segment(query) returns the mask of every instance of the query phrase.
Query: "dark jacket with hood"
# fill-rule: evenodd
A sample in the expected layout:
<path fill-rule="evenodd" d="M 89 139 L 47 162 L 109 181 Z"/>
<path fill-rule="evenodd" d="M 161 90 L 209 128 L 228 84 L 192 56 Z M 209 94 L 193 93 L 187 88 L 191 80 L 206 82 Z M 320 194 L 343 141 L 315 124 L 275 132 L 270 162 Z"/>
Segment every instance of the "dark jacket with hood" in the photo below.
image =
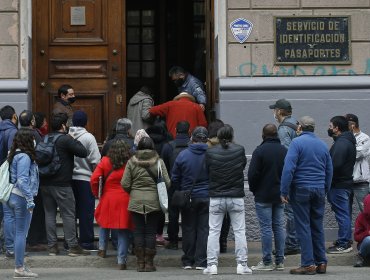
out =
<path fill-rule="evenodd" d="M 194 179 L 196 179 L 192 193 L 192 198 L 205 198 L 209 197 L 209 179 L 208 172 L 206 168 L 205 159 L 205 154 L 209 145 L 201 143 L 193 143 L 195 144 L 190 144 L 188 148 L 181 152 L 177 157 L 174 164 L 171 175 L 171 179 L 173 187 L 178 190 L 189 190 L 192 188 Z"/>
<path fill-rule="evenodd" d="M 0 122 L 0 136 L 2 139 L 1 144 L 2 142 L 2 146 L 0 146 L 0 154 L 1 158 L 0 159 L 2 164 L 3 160 L 7 157 L 8 152 L 12 145 L 14 137 L 18 130 L 16 126 L 11 120 L 7 119 Z"/>
<path fill-rule="evenodd" d="M 159 158 L 158 153 L 154 150 L 138 150 L 135 155 L 131 157 L 129 161 L 127 162 L 121 184 L 124 190 L 130 194 L 130 200 L 128 208 L 130 211 L 142 214 L 149 213 L 155 211 L 161 211 L 156 183 L 145 168 L 149 168 L 153 174 L 157 174 L 158 160 L 162 169 L 164 181 L 168 189 L 170 186 L 170 180 L 165 166 L 163 160 Z"/>
<path fill-rule="evenodd" d="M 333 175 L 331 187 L 339 189 L 348 188 L 352 188 L 353 184 L 353 170 L 356 159 L 356 140 L 352 132 L 346 131 L 337 136 L 334 140 L 335 141 L 330 150 L 330 154 L 332 159 L 333 167 Z"/>
<path fill-rule="evenodd" d="M 178 133 L 175 139 L 163 145 L 161 156 L 166 166 L 168 171 L 171 172 L 172 168 L 177 157 L 180 152 L 185 149 L 189 147 L 190 138 L 188 134 L 186 133 Z"/>
<path fill-rule="evenodd" d="M 63 134 L 63 135 L 59 137 L 55 143 L 56 150 L 59 156 L 61 164 L 60 168 L 55 175 L 48 177 L 40 177 L 41 181 L 40 186 L 66 187 L 71 186 L 74 166 L 74 156 L 83 158 L 87 157 L 88 153 L 85 147 L 77 140 L 76 140 L 71 136 L 67 134 Z M 54 134 L 62 134 L 59 132 L 55 132 Z"/>
<path fill-rule="evenodd" d="M 358 242 L 358 246 L 359 246 L 365 237 L 370 236 L 370 195 L 367 195 L 364 199 L 364 208 L 363 212 L 360 212 L 357 218 L 355 223 L 354 236 L 355 241 Z"/>
<path fill-rule="evenodd" d="M 287 153 L 287 148 L 281 144 L 279 138 L 266 138 L 255 150 L 253 153 L 248 172 L 248 182 L 250 191 L 254 194 L 256 202 L 267 203 L 281 203 L 280 194 L 280 189 L 281 177 L 284 164 L 284 160 Z"/>
<path fill-rule="evenodd" d="M 246 159 L 244 147 L 241 146 L 231 142 L 228 147 L 224 148 L 219 144 L 207 150 L 206 155 L 206 164 L 209 175 L 209 197 L 236 197 L 240 198 L 245 196 L 244 189 L 244 175 L 243 171 L 246 165 Z"/>

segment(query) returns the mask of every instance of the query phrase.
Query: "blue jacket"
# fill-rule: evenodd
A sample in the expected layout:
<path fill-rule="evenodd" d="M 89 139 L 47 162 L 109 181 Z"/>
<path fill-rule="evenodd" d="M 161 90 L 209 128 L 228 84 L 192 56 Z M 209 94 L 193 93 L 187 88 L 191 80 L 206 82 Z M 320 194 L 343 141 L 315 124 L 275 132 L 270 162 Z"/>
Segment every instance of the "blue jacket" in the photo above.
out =
<path fill-rule="evenodd" d="M 186 92 L 190 94 L 195 98 L 197 103 L 202 104 L 206 104 L 206 97 L 203 85 L 201 81 L 195 77 L 188 73 L 183 85 L 177 88 L 179 93 Z"/>
<path fill-rule="evenodd" d="M 38 167 L 36 163 L 32 161 L 30 157 L 25 153 L 21 152 L 21 153 L 15 155 L 12 162 L 10 166 L 10 170 L 11 182 L 16 184 L 14 186 L 13 192 L 20 193 L 26 199 L 28 209 L 32 203 L 33 205 L 33 198 L 37 195 L 39 187 L 39 182 Z"/>
<path fill-rule="evenodd" d="M 0 145 L 0 154 L 1 158 L 0 159 L 1 161 L 5 159 L 10 148 L 13 142 L 14 137 L 18 130 L 16 126 L 11 120 L 7 119 L 0 122 L 0 137 L 4 137 L 2 140 L 6 142 L 3 142 L 4 147 Z"/>
<path fill-rule="evenodd" d="M 327 193 L 330 187 L 333 173 L 333 167 L 329 151 L 325 143 L 321 140 L 312 132 L 302 132 L 301 136 L 294 138 L 289 147 L 285 160 L 282 174 L 280 191 L 282 196 L 287 196 L 293 186 L 308 188 L 313 187 L 320 188 L 324 188 Z"/>
<path fill-rule="evenodd" d="M 176 159 L 172 170 L 171 181 L 171 186 L 178 190 L 190 190 L 193 184 L 193 180 L 197 177 L 192 193 L 192 198 L 205 198 L 209 197 L 209 180 L 208 173 L 206 169 L 205 158 L 205 154 L 209 145 L 201 143 L 197 143 L 195 144 L 190 144 L 188 148 L 183 151 L 178 155 Z"/>

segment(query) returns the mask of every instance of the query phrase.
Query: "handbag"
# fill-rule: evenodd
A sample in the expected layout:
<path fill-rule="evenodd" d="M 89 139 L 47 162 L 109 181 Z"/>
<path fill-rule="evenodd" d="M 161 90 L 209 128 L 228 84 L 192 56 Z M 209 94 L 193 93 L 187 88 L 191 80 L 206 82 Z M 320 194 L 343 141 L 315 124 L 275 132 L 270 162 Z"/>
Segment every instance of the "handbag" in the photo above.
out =
<path fill-rule="evenodd" d="M 191 194 L 197 180 L 202 170 L 202 168 L 200 168 L 198 173 L 196 177 L 194 179 L 191 186 L 190 190 L 175 190 L 173 194 L 171 202 L 171 206 L 181 209 L 189 209 L 191 206 L 192 199 L 191 198 Z M 203 166 L 205 158 L 204 156 L 201 166 Z"/>
<path fill-rule="evenodd" d="M 160 162 L 159 163 L 159 159 L 157 162 L 157 177 L 155 177 L 155 176 L 149 168 L 145 168 L 156 184 L 157 188 L 160 206 L 163 212 L 166 213 L 168 212 L 168 199 L 167 188 L 165 183 L 163 179 L 163 174 Z"/>
<path fill-rule="evenodd" d="M 106 177 L 102 176 L 99 176 L 98 193 L 98 199 L 100 199 L 102 195 L 103 189 L 106 181 L 112 172 L 114 171 L 113 168 L 109 171 L 109 172 Z"/>
<path fill-rule="evenodd" d="M 0 202 L 7 202 L 9 199 L 11 193 L 14 186 L 14 184 L 10 182 L 10 166 L 8 160 L 4 160 L 6 161 L 0 166 Z"/>

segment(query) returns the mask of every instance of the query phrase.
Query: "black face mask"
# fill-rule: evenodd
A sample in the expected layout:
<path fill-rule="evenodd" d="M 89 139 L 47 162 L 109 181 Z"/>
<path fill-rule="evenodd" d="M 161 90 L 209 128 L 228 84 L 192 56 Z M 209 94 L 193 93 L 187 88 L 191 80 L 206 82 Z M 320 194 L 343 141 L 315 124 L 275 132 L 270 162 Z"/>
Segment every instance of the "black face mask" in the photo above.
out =
<path fill-rule="evenodd" d="M 185 80 L 183 78 L 179 78 L 173 81 L 176 86 L 179 87 L 183 85 Z"/>
<path fill-rule="evenodd" d="M 74 103 L 76 101 L 76 97 L 71 97 L 67 99 L 70 104 Z"/>
<path fill-rule="evenodd" d="M 334 137 L 334 134 L 333 129 L 328 129 L 327 132 L 329 137 Z"/>

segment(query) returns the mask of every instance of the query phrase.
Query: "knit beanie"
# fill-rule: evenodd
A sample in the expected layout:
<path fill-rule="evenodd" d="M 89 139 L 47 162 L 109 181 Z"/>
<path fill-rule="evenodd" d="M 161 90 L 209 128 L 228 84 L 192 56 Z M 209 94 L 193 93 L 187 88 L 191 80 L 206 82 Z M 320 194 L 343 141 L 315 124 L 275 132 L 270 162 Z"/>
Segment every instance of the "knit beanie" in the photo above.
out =
<path fill-rule="evenodd" d="M 87 114 L 83 111 L 79 110 L 74 112 L 72 119 L 73 126 L 78 127 L 85 127 L 87 123 Z"/>

